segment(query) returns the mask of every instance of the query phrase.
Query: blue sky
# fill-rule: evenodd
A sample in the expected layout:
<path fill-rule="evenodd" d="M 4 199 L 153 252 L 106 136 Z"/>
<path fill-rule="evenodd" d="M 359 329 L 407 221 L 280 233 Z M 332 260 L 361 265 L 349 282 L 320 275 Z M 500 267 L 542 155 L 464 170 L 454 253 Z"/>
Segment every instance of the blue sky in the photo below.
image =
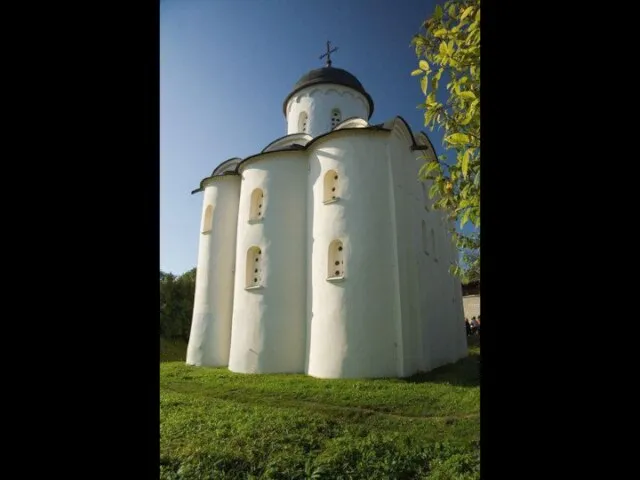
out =
<path fill-rule="evenodd" d="M 441 134 L 423 128 L 423 112 L 415 107 L 423 101 L 417 78 L 409 76 L 417 62 L 414 49 L 410 47 L 411 38 L 434 8 L 434 0 L 322 0 L 161 0 L 160 12 L 160 266 L 162 270 L 180 274 L 196 266 L 202 196 L 189 194 L 220 162 L 235 156 L 244 157 L 258 152 L 273 140 L 287 133 L 281 104 L 296 82 L 306 71 L 323 66 L 318 57 L 324 52 L 327 39 L 339 50 L 332 56 L 333 66 L 346 69 L 357 77 L 374 100 L 375 110 L 370 122 L 381 123 L 396 115 L 402 115 L 414 130 L 426 130 L 438 153 L 442 153 Z"/>

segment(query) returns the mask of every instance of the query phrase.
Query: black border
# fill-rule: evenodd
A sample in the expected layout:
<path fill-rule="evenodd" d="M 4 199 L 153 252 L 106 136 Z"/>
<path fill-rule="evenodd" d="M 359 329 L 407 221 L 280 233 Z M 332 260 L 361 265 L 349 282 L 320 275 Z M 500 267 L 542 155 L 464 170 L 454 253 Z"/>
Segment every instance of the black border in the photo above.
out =
<path fill-rule="evenodd" d="M 8 418 L 16 419 L 12 459 L 33 476 L 38 469 L 48 476 L 59 474 L 72 478 L 158 478 L 159 466 L 159 334 L 158 330 L 159 206 L 159 1 L 120 4 L 26 5 L 26 12 L 11 14 L 15 21 L 24 21 L 19 43 L 21 64 L 9 69 L 17 87 L 9 96 L 27 118 L 19 123 L 28 133 L 17 143 L 22 154 L 14 158 L 11 184 L 21 185 L 22 208 L 31 213 L 31 226 L 15 237 L 24 251 L 9 256 L 21 264 L 15 271 L 23 275 L 13 303 L 24 312 L 12 317 L 21 330 L 11 337 L 17 351 L 10 356 L 20 380 L 5 384 L 5 391 L 12 391 L 18 405 Z"/>
<path fill-rule="evenodd" d="M 603 353 L 601 343 L 582 339 L 591 329 L 588 320 L 596 311 L 585 312 L 603 291 L 585 288 L 583 281 L 595 277 L 598 267 L 579 252 L 582 243 L 593 246 L 589 237 L 594 225 L 593 194 L 581 191 L 584 185 L 594 185 L 593 172 L 583 166 L 584 142 L 594 145 L 580 121 L 593 115 L 580 110 L 593 104 L 581 88 L 591 89 L 586 82 L 568 80 L 584 76 L 583 65 L 575 64 L 582 43 L 595 22 L 584 21 L 573 5 L 500 4 L 492 0 L 482 0 L 482 141 L 483 145 L 482 186 L 482 251 L 481 448 L 481 477 L 491 479 L 502 474 L 540 478 L 562 475 L 566 469 L 575 477 L 581 468 L 591 468 L 591 458 L 584 457 L 581 443 L 594 436 L 575 437 L 589 425 L 590 415 L 581 415 L 598 407 L 581 410 L 595 395 L 584 375 L 591 376 Z M 562 8 L 572 9 L 570 15 L 563 16 Z"/>
<path fill-rule="evenodd" d="M 40 468 L 47 473 L 64 470 L 67 476 L 157 478 L 159 466 L 158 272 L 159 262 L 159 2 L 135 2 L 124 5 L 88 4 L 65 11 L 61 5 L 38 5 L 38 15 L 25 11 L 20 18 L 32 19 L 19 44 L 21 61 L 6 75 L 24 83 L 7 95 L 28 118 L 29 133 L 19 142 L 29 162 L 13 156 L 11 167 L 25 172 L 4 176 L 8 187 L 20 185 L 24 207 L 9 204 L 10 210 L 31 209 L 30 198 L 45 204 L 38 229 L 28 222 L 16 241 L 25 251 L 6 256 L 22 263 L 14 269 L 20 286 L 13 301 L 26 315 L 5 315 L 19 327 L 8 342 L 19 346 L 13 355 L 19 380 L 5 386 L 24 412 L 17 413 L 30 473 Z M 577 114 L 567 104 L 567 96 L 580 88 L 560 75 L 576 41 L 560 36 L 579 20 L 557 19 L 560 6 L 505 5 L 483 0 L 482 33 L 482 127 L 484 163 L 482 169 L 482 302 L 481 465 L 483 479 L 521 471 L 542 478 L 558 472 L 576 443 L 567 441 L 568 419 L 586 399 L 580 390 L 580 402 L 563 402 L 580 370 L 591 373 L 594 360 L 571 349 L 588 345 L 577 340 L 577 326 L 590 316 L 575 304 L 574 280 L 594 278 L 575 269 L 575 225 L 592 225 L 592 209 L 582 214 L 573 207 L 584 202 L 575 190 L 587 175 L 575 155 L 576 142 L 590 144 L 589 132 L 570 127 Z M 572 72 L 585 84 L 589 68 Z M 598 341 L 588 344 L 602 356 L 603 345 Z M 12 436 L 12 445 L 19 447 L 20 436 Z M 606 329 L 597 326 L 591 340 Z M 529 301 L 525 309 L 518 302 L 523 297 Z"/>

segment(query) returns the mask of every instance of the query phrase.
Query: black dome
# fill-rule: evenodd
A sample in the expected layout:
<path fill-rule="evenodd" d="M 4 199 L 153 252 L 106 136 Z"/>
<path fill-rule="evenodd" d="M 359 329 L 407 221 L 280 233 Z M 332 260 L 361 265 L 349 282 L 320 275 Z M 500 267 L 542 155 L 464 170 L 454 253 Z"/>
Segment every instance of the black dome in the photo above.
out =
<path fill-rule="evenodd" d="M 312 70 L 302 76 L 294 86 L 292 91 L 285 99 L 283 105 L 283 111 L 286 117 L 286 106 L 290 98 L 299 91 L 310 86 L 322 84 L 331 84 L 340 85 L 352 88 L 362 94 L 367 99 L 369 106 L 369 119 L 374 111 L 374 104 L 372 99 L 360 82 L 355 76 L 343 69 L 331 67 L 324 67 L 318 69 Z"/>

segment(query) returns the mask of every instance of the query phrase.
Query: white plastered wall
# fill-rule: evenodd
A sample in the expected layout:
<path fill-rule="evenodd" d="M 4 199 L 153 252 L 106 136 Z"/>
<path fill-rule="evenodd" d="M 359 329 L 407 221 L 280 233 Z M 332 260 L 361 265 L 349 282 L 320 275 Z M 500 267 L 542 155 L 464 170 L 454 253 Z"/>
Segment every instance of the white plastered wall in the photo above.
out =
<path fill-rule="evenodd" d="M 446 228 L 447 223 L 442 212 L 433 208 L 433 202 L 427 195 L 432 182 L 426 181 L 423 191 L 419 182 L 414 195 L 422 200 L 419 204 L 414 225 L 414 245 L 421 245 L 417 250 L 417 262 L 419 269 L 419 283 L 423 294 L 420 299 L 421 318 L 423 322 L 422 339 L 424 354 L 420 370 L 427 371 L 457 360 L 467 355 L 466 340 L 463 321 L 460 316 L 462 307 L 461 299 L 459 295 L 459 281 L 450 275 L 449 268 L 454 260 L 456 252 Z M 415 151 L 413 175 L 416 179 L 419 169 L 425 160 L 421 157 L 436 158 L 430 145 L 428 151 Z M 427 243 L 427 254 L 422 250 L 422 220 L 426 221 Z M 417 135 L 418 143 L 428 146 L 428 142 Z M 423 208 L 426 199 L 427 211 Z"/>
<path fill-rule="evenodd" d="M 393 131 L 389 134 L 388 149 L 390 172 L 389 178 L 393 188 L 396 217 L 399 298 L 402 317 L 402 334 L 403 356 L 402 369 L 399 373 L 400 376 L 408 376 L 422 370 L 425 354 L 423 339 L 424 332 L 427 328 L 420 300 L 425 293 L 421 288 L 419 277 L 419 257 L 421 253 L 419 239 L 416 245 L 415 225 L 421 226 L 421 190 L 417 180 L 417 172 L 414 155 L 410 148 L 412 141 L 410 132 L 397 120 Z"/>
<path fill-rule="evenodd" d="M 187 364 L 202 366 L 224 366 L 228 365 L 233 302 L 236 236 L 240 187 L 240 176 L 229 175 L 212 178 L 204 188 L 202 217 L 208 206 L 213 206 L 213 212 L 210 231 L 200 234 L 193 316 L 186 358 Z"/>
<path fill-rule="evenodd" d="M 310 274 L 312 285 L 310 291 L 311 309 L 308 374 L 322 378 L 347 378 L 396 376 L 399 352 L 397 333 L 397 305 L 395 277 L 394 251 L 386 143 L 388 135 L 383 132 L 351 131 L 324 139 L 311 150 L 309 180 L 312 205 L 308 226 L 310 233 L 312 267 Z M 327 280 L 328 245 L 335 239 L 342 240 L 345 276 L 342 280 Z M 340 180 L 337 202 L 323 204 L 324 173 L 330 170 L 338 172 Z"/>
<path fill-rule="evenodd" d="M 307 132 L 314 138 L 331 130 L 331 118 L 333 109 L 339 108 L 342 120 L 353 117 L 357 117 L 365 119 L 369 118 L 369 109 L 367 101 L 363 95 L 351 88 L 337 85 L 322 85 L 311 86 L 301 90 L 289 99 L 286 109 L 287 113 L 287 134 L 299 133 L 299 117 L 304 111 L 307 115 Z"/>
<path fill-rule="evenodd" d="M 303 372 L 305 364 L 306 326 L 306 230 L 306 193 L 308 169 L 305 152 L 275 152 L 240 167 L 243 179 L 239 207 L 235 293 L 229 369 L 235 372 L 248 373 L 284 373 Z M 245 275 L 248 249 L 253 246 L 261 248 L 261 287 L 247 290 Z M 264 193 L 262 220 L 249 221 L 251 192 L 256 188 L 261 188 Z"/>
<path fill-rule="evenodd" d="M 423 191 L 417 179 L 421 152 L 411 152 L 411 133 L 397 119 L 392 132 L 346 131 L 320 140 L 307 151 L 275 152 L 242 166 L 242 185 L 238 176 L 218 177 L 205 187 L 203 215 L 207 205 L 214 205 L 212 233 L 201 235 L 194 313 L 187 362 L 196 365 L 228 365 L 232 371 L 246 373 L 305 372 L 321 378 L 404 376 L 452 362 L 466 355 L 466 339 L 462 322 L 462 300 L 458 282 L 449 275 L 448 268 L 455 255 L 440 211 L 425 211 Z M 343 242 L 344 279 L 327 280 L 328 245 L 337 238 Z M 255 246 L 261 250 L 261 286 L 246 290 L 247 249 Z M 324 204 L 324 174 L 331 169 L 339 174 L 337 201 Z M 265 194 L 261 220 L 249 220 L 251 192 L 260 187 Z M 423 251 L 421 222 L 425 220 L 428 237 L 435 235 L 435 252 L 429 237 L 427 255 Z"/>

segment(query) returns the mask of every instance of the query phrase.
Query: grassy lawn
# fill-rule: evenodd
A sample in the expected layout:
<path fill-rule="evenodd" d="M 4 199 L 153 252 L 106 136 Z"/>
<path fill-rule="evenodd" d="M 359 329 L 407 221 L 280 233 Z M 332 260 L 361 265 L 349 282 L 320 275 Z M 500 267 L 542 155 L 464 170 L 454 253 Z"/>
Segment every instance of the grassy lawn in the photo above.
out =
<path fill-rule="evenodd" d="M 183 340 L 175 339 L 167 340 L 160 338 L 160 362 L 184 362 L 186 358 L 187 343 Z"/>
<path fill-rule="evenodd" d="M 184 364 L 184 353 L 171 352 L 181 360 L 161 363 L 160 420 L 161 440 L 160 479 L 376 479 L 479 479 L 479 370 L 480 348 L 475 339 L 470 342 L 470 356 L 454 365 L 405 379 L 361 380 L 321 380 L 301 375 L 239 375 L 223 369 L 189 367 Z"/>

